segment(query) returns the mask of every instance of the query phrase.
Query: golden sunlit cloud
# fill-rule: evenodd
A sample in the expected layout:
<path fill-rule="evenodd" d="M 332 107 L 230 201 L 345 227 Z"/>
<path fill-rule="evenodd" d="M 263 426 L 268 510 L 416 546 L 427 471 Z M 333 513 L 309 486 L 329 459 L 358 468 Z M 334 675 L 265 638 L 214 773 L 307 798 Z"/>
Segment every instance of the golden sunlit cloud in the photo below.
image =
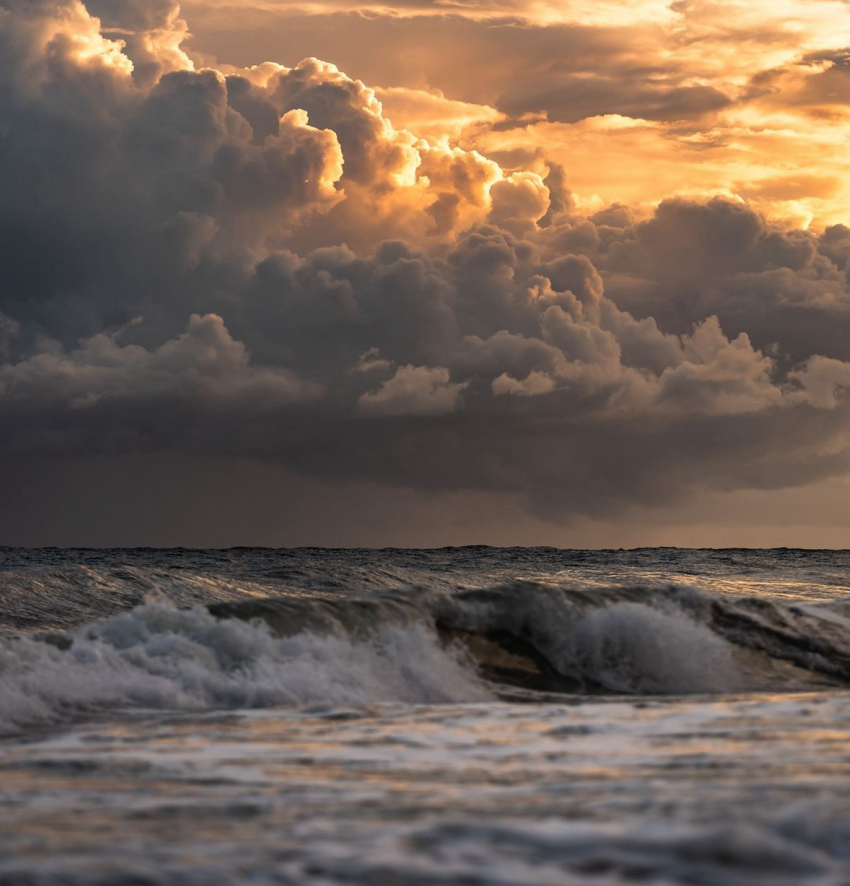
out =
<path fill-rule="evenodd" d="M 422 137 L 444 142 L 460 140 L 469 129 L 485 127 L 503 121 L 506 116 L 492 107 L 449 99 L 442 92 L 400 87 L 376 88 L 376 94 L 382 104 L 384 111 L 397 127 L 410 130 Z"/>
<path fill-rule="evenodd" d="M 282 11 L 312 15 L 323 15 L 333 12 L 355 12 L 363 14 L 400 17 L 421 16 L 458 16 L 480 21 L 489 21 L 510 18 L 541 25 L 566 24 L 617 26 L 642 23 L 647 21 L 666 22 L 675 20 L 676 14 L 670 7 L 669 0 L 600 0 L 592 4 L 577 0 L 430 0 L 415 0 L 396 2 L 373 2 L 357 0 L 324 0 L 318 3 L 307 0 L 248 0 L 244 5 L 250 9 L 278 13 Z M 209 5 L 213 8 L 233 9 L 241 5 L 239 0 L 213 0 Z"/>
<path fill-rule="evenodd" d="M 395 125 L 431 140 L 450 140 L 520 166 L 544 155 L 566 167 L 568 184 L 588 205 L 619 201 L 649 207 L 674 194 L 741 196 L 778 220 L 821 228 L 842 220 L 850 195 L 850 167 L 843 148 L 850 136 L 850 75 L 845 48 L 850 42 L 850 12 L 844 0 L 681 0 L 608 0 L 600 3 L 475 0 L 451 2 L 359 2 L 347 0 L 315 4 L 271 0 L 219 1 L 201 8 L 189 3 L 197 50 L 214 43 L 216 56 L 227 62 L 227 36 L 209 40 L 238 16 L 259 15 L 264 29 L 274 32 L 291 25 L 310 52 L 336 51 L 348 73 L 369 78 Z M 332 36 L 341 28 L 354 28 L 382 48 L 370 61 Z M 453 43 L 461 21 L 464 42 Z M 417 31 L 426 31 L 430 44 L 422 43 Z M 245 57 L 236 40 L 234 53 Z"/>

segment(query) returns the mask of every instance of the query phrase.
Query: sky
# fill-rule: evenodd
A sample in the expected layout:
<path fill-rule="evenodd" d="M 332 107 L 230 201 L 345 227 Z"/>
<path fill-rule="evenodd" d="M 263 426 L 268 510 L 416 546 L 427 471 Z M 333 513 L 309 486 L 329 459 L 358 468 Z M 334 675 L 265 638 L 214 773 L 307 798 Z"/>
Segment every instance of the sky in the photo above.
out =
<path fill-rule="evenodd" d="M 275 0 L 0 0 L 0 544 L 122 546 L 546 544 L 572 548 L 658 545 L 847 547 L 850 534 L 850 5 L 849 0 L 444 0 L 291 2 Z"/>

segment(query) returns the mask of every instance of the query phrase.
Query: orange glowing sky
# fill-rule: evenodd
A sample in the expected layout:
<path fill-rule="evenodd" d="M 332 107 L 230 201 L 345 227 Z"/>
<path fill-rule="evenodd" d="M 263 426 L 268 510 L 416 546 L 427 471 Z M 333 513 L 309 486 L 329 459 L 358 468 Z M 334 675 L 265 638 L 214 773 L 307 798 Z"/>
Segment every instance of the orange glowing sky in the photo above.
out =
<path fill-rule="evenodd" d="M 547 158 L 563 163 L 579 206 L 592 210 L 616 201 L 647 208 L 674 194 L 742 198 L 777 220 L 817 228 L 845 220 L 850 198 L 850 156 L 845 149 L 850 133 L 850 7 L 845 0 L 681 0 L 607 0 L 603 2 L 399 2 L 395 3 L 321 2 L 207 0 L 183 5 L 193 36 L 188 46 L 204 60 L 245 65 L 272 59 L 290 65 L 309 55 L 324 58 L 373 87 L 393 123 L 431 140 L 449 140 L 498 160 L 504 167 L 541 169 Z"/>

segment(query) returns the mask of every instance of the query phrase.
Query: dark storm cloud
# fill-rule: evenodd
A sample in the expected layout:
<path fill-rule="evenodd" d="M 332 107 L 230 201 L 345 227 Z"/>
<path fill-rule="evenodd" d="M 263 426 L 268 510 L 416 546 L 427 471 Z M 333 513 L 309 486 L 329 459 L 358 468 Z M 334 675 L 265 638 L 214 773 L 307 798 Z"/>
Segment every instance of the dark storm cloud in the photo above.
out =
<path fill-rule="evenodd" d="M 0 445 L 10 457 L 143 453 L 263 459 L 333 484 L 360 481 L 425 489 L 510 492 L 544 517 L 610 513 L 625 504 L 668 502 L 699 488 L 781 488 L 847 472 L 850 370 L 848 332 L 850 236 L 840 225 L 817 235 L 778 228 L 740 202 L 670 200 L 642 221 L 621 205 L 581 218 L 565 190 L 563 171 L 506 173 L 485 157 L 392 129 L 372 91 L 320 61 L 239 71 L 194 70 L 179 50 L 183 27 L 170 4 L 97 5 L 106 24 L 124 33 L 124 51 L 79 4 L 0 1 L 1 119 L 0 229 L 7 247 L 0 254 Z"/>
<path fill-rule="evenodd" d="M 638 316 L 655 318 L 667 331 L 686 332 L 697 316 L 717 316 L 728 335 L 747 332 L 757 347 L 769 351 L 775 344 L 784 356 L 798 362 L 817 352 L 843 360 L 850 359 L 847 333 L 850 314 L 848 229 L 841 225 L 831 226 L 822 233 L 786 230 L 772 225 L 744 204 L 716 199 L 703 204 L 680 199 L 663 202 L 651 219 L 612 230 L 597 223 L 597 236 L 587 253 L 605 275 L 607 293 L 620 307 Z"/>

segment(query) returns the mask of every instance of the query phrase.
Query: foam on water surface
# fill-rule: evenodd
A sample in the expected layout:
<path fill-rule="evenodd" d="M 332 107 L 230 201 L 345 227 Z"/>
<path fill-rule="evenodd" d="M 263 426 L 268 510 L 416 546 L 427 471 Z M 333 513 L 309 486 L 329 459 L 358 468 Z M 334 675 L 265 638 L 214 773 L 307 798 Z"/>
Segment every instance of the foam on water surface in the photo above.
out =
<path fill-rule="evenodd" d="M 850 698 L 846 695 L 808 694 L 781 698 L 769 696 L 659 701 L 596 700 L 578 704 L 510 705 L 494 702 L 442 705 L 326 705 L 231 714 L 147 713 L 102 716 L 72 731 L 0 746 L 0 814 L 18 825 L 1 835 L 0 882 L 60 884 L 199 883 L 342 884 L 492 883 L 507 886 L 542 884 L 774 884 L 778 886 L 843 886 L 850 876 L 850 763 L 846 751 L 850 728 Z"/>

